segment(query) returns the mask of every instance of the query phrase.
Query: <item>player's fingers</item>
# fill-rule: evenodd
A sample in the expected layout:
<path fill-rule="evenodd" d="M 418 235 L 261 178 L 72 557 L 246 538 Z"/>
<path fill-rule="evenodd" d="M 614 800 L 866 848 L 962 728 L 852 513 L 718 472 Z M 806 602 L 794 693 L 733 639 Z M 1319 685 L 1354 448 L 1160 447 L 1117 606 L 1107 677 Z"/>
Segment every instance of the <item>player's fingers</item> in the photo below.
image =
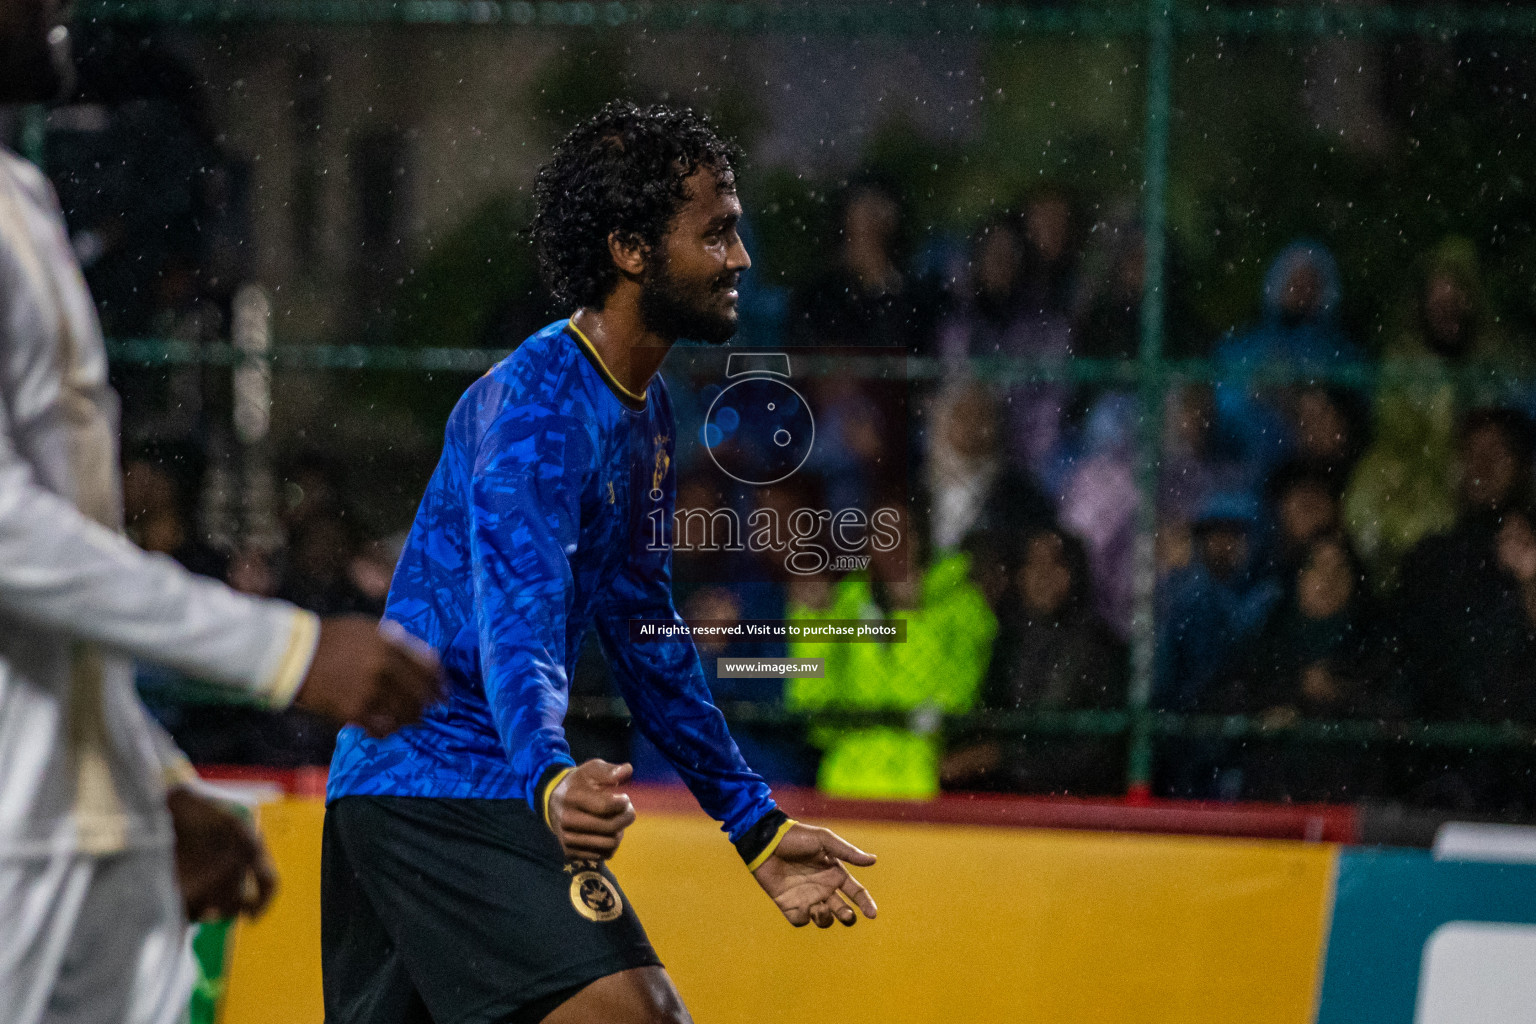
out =
<path fill-rule="evenodd" d="M 576 843 L 566 842 L 564 848 L 566 860 L 607 860 L 619 851 L 619 843 L 615 840 L 598 840 L 598 837 Z"/>
<path fill-rule="evenodd" d="M 426 674 L 435 675 L 440 672 L 440 662 L 436 653 L 430 645 L 411 634 L 398 623 L 385 618 L 378 623 L 378 631 L 393 647 L 417 666 Z"/>
<path fill-rule="evenodd" d="M 605 855 L 616 852 L 618 844 L 622 837 L 622 832 L 610 834 L 577 832 L 562 831 L 560 835 L 561 842 L 568 847 L 585 849 Z"/>
<path fill-rule="evenodd" d="M 877 916 L 877 906 L 871 895 L 852 875 L 845 872 L 845 880 L 838 886 L 839 891 L 856 905 L 866 918 L 873 919 Z"/>
<path fill-rule="evenodd" d="M 278 875 L 264 846 L 258 846 L 256 857 L 249 870 L 246 879 L 242 911 L 252 918 L 258 917 L 263 913 L 275 894 L 278 886 Z"/>
<path fill-rule="evenodd" d="M 446 681 L 435 653 L 427 646 L 411 637 L 411 646 L 394 645 L 390 647 L 389 664 L 392 674 L 397 678 L 399 686 L 424 706 L 436 702 L 446 696 Z"/>
<path fill-rule="evenodd" d="M 563 831 L 608 836 L 617 834 L 633 823 L 634 817 L 632 811 L 628 816 L 610 817 L 602 817 L 591 815 L 579 810 L 567 807 L 562 814 L 560 820 Z"/>
<path fill-rule="evenodd" d="M 823 846 L 826 852 L 832 856 L 842 861 L 859 866 L 872 866 L 876 861 L 876 857 L 859 849 L 831 831 L 827 830 L 823 840 Z"/>
<path fill-rule="evenodd" d="M 633 766 L 629 762 L 611 766 L 604 783 L 611 786 L 621 786 L 629 782 L 633 775 Z"/>
<path fill-rule="evenodd" d="M 568 806 L 580 811 L 597 817 L 616 818 L 628 814 L 633 821 L 633 805 L 627 794 L 608 789 L 586 784 L 576 784 L 567 787 L 564 796 L 564 803 Z"/>
<path fill-rule="evenodd" d="M 246 874 L 245 863 L 233 860 L 221 872 L 209 906 L 205 910 L 205 914 L 210 913 L 219 919 L 230 919 L 238 915 L 243 904 L 243 885 Z"/>
<path fill-rule="evenodd" d="M 833 914 L 839 922 L 845 926 L 852 927 L 857 921 L 857 912 L 839 895 L 832 907 Z"/>
<path fill-rule="evenodd" d="M 360 715 L 356 722 L 373 738 L 381 738 L 393 731 L 395 724 L 392 717 L 382 712 L 370 710 Z"/>
<path fill-rule="evenodd" d="M 803 907 L 796 906 L 788 908 L 780 908 L 786 918 L 794 927 L 798 928 L 803 927 L 809 923 L 810 919 L 809 911 Z"/>
<path fill-rule="evenodd" d="M 830 907 L 824 900 L 811 906 L 810 913 L 811 920 L 821 929 L 829 928 L 833 922 L 834 916 Z"/>
<path fill-rule="evenodd" d="M 400 654 L 392 653 L 381 668 L 374 696 L 375 707 L 394 721 L 397 727 L 419 721 L 428 705 L 435 700 L 435 690 L 430 681 L 422 678 Z"/>

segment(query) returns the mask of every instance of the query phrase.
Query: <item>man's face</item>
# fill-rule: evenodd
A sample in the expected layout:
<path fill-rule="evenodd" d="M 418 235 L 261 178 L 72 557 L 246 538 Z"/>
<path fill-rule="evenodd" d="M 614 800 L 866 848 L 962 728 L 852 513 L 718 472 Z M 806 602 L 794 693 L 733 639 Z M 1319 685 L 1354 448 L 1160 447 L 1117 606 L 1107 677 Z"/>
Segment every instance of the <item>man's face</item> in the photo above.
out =
<path fill-rule="evenodd" d="M 688 338 L 721 345 L 733 337 L 738 323 L 737 286 L 741 273 L 752 264 L 736 230 L 743 211 L 731 179 L 703 169 L 686 179 L 687 199 L 648 264 L 642 280 L 641 311 L 647 328 L 667 339 Z"/>
<path fill-rule="evenodd" d="M 1509 498 L 1519 477 L 1519 460 L 1501 430 L 1490 425 L 1472 432 L 1464 441 L 1462 456 L 1462 487 L 1464 499 L 1470 507 L 1493 509 L 1501 507 Z"/>
<path fill-rule="evenodd" d="M 1323 486 L 1315 482 L 1303 481 L 1294 485 L 1282 494 L 1278 503 L 1278 520 L 1283 541 L 1293 545 L 1300 545 L 1311 541 L 1337 526 L 1338 510 L 1337 503 L 1331 493 Z"/>
<path fill-rule="evenodd" d="M 0 0 L 0 103 L 25 103 L 46 102 L 62 98 L 72 83 L 68 33 L 63 24 L 64 14 L 62 0 Z"/>
<path fill-rule="evenodd" d="M 1287 317 L 1296 321 L 1308 319 L 1316 313 L 1321 297 L 1323 284 L 1318 270 L 1309 263 L 1301 263 L 1294 268 L 1286 279 L 1281 298 L 1282 310 Z"/>
<path fill-rule="evenodd" d="M 1228 578 L 1241 570 L 1247 560 L 1247 534 L 1236 525 L 1222 523 L 1208 526 L 1201 538 L 1201 552 L 1207 568 L 1220 579 Z"/>

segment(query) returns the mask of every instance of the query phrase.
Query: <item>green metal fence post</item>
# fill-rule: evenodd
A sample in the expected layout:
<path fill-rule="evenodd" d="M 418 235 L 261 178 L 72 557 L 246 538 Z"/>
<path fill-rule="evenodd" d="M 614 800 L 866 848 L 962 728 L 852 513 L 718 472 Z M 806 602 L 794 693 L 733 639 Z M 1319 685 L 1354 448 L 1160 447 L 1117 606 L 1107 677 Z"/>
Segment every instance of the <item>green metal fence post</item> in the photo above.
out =
<path fill-rule="evenodd" d="M 21 115 L 20 137 L 18 143 L 20 155 L 39 167 L 44 167 L 45 155 L 46 121 L 46 108 L 40 105 L 30 105 L 23 108 Z"/>
<path fill-rule="evenodd" d="M 1162 366 L 1165 270 L 1165 205 L 1171 100 L 1172 0 L 1148 0 L 1143 196 L 1144 252 L 1144 291 L 1138 360 L 1139 380 L 1138 514 L 1133 568 L 1134 610 L 1132 629 L 1132 674 L 1129 700 L 1133 716 L 1128 765 L 1127 796 L 1141 799 L 1149 795 L 1153 754 L 1152 720 L 1149 705 L 1154 681 L 1156 564 L 1155 559 L 1156 501 L 1163 400 Z"/>

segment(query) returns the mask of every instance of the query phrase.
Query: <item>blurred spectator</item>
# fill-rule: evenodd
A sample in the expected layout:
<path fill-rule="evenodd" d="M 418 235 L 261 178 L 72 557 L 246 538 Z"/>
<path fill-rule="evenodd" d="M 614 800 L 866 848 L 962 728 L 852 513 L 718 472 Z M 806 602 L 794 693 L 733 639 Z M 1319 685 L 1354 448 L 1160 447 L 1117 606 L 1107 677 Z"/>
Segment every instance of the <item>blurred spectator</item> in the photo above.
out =
<path fill-rule="evenodd" d="M 1365 449 L 1368 439 L 1368 414 L 1365 400 L 1359 392 L 1317 385 L 1304 386 L 1297 394 L 1294 407 L 1295 433 L 1295 457 L 1326 469 L 1330 476 L 1338 481 L 1337 488 L 1342 489 Z"/>
<path fill-rule="evenodd" d="M 1461 513 L 1451 530 L 1425 538 L 1403 559 L 1393 624 L 1399 632 L 1398 643 L 1405 681 L 1417 694 L 1418 711 L 1429 718 L 1448 719 L 1486 716 L 1491 710 L 1484 687 L 1500 676 L 1510 656 L 1509 609 L 1517 603 L 1515 579 L 1500 561 L 1499 538 L 1505 515 L 1530 503 L 1533 451 L 1536 447 L 1528 419 L 1510 410 L 1479 410 L 1468 415 L 1461 432 Z M 1513 546 L 1505 553 L 1515 563 Z"/>
<path fill-rule="evenodd" d="M 1441 630 L 1435 639 L 1456 642 L 1458 648 L 1444 659 L 1435 678 L 1444 689 L 1423 703 L 1431 713 L 1490 724 L 1513 723 L 1536 725 L 1536 573 L 1536 510 L 1523 506 L 1505 508 L 1494 541 L 1496 565 L 1488 577 L 1494 588 L 1480 595 L 1479 605 L 1463 610 L 1461 622 L 1471 635 L 1452 636 L 1454 627 Z M 1398 755 L 1391 764 L 1398 790 L 1412 803 L 1468 812 L 1526 817 L 1536 814 L 1536 799 L 1529 783 L 1536 769 L 1530 747 L 1448 750 L 1434 747 Z M 1453 657 L 1472 658 L 1453 677 L 1444 671 Z"/>
<path fill-rule="evenodd" d="M 1195 560 L 1190 567 L 1172 576 L 1163 587 L 1165 613 L 1160 617 L 1155 680 L 1154 704 L 1161 709 L 1190 712 L 1210 697 L 1211 687 L 1230 670 L 1241 645 L 1256 633 L 1279 597 L 1279 588 L 1272 582 L 1255 582 L 1250 574 L 1249 539 L 1255 520 L 1254 502 L 1244 495 L 1218 494 L 1211 498 L 1194 523 Z"/>
<path fill-rule="evenodd" d="M 1128 635 L 1133 611 L 1132 559 L 1134 554 L 1136 511 L 1139 500 L 1135 468 L 1135 430 L 1139 412 L 1133 395 L 1113 392 L 1102 395 L 1090 409 L 1084 430 L 1083 455 L 1064 483 L 1060 503 L 1060 523 L 1087 544 L 1098 613 L 1122 636 Z"/>
<path fill-rule="evenodd" d="M 925 571 L 916 555 L 921 542 L 914 532 L 892 551 L 873 553 L 868 580 L 850 576 L 822 596 L 803 586 L 787 613 L 790 620 L 829 619 L 906 619 L 906 643 L 805 640 L 789 644 L 790 658 L 825 658 L 825 677 L 789 679 L 786 689 L 786 705 L 800 711 L 888 711 L 910 713 L 913 727 L 814 725 L 810 740 L 823 751 L 817 775 L 818 788 L 832 796 L 921 800 L 938 794 L 940 774 L 939 716 L 969 710 L 977 699 L 990 657 L 998 623 L 982 593 L 970 577 L 971 557 L 961 553 L 942 555 Z"/>
<path fill-rule="evenodd" d="M 1136 353 L 1139 344 L 1141 309 L 1144 295 L 1145 257 L 1144 236 L 1138 223 L 1128 215 L 1110 218 L 1094 226 L 1086 252 L 1072 307 L 1073 317 L 1072 346 L 1074 355 L 1089 358 L 1128 358 Z"/>
<path fill-rule="evenodd" d="M 1226 714 L 1252 714 L 1271 726 L 1289 725 L 1299 718 L 1332 719 L 1381 716 L 1390 710 L 1380 691 L 1380 649 L 1368 607 L 1362 567 L 1341 535 L 1332 532 L 1309 542 L 1289 585 L 1290 596 L 1274 612 L 1235 670 L 1229 682 L 1214 692 L 1205 709 Z M 1380 792 L 1380 759 L 1377 752 L 1342 743 L 1302 744 L 1282 739 L 1250 738 L 1240 759 L 1243 799 L 1315 801 L 1357 800 L 1368 791 Z"/>
<path fill-rule="evenodd" d="M 320 452 L 311 451 L 299 454 L 285 466 L 281 475 L 284 482 L 283 523 L 290 533 L 299 525 L 312 518 L 336 516 L 340 514 L 344 506 L 343 497 L 345 465 L 339 458 Z"/>
<path fill-rule="evenodd" d="M 1174 574 L 1160 588 L 1161 615 L 1158 622 L 1152 707 L 1182 713 L 1195 712 L 1210 699 L 1240 657 L 1246 643 L 1258 632 L 1281 593 L 1275 582 L 1255 581 L 1250 571 L 1249 538 L 1255 522 L 1255 502 L 1241 493 L 1213 495 L 1194 523 L 1195 560 L 1190 567 Z M 1171 738 L 1160 744 L 1153 789 L 1160 795 L 1182 798 L 1236 798 L 1242 777 L 1235 769 L 1237 754 L 1231 742 L 1219 739 Z"/>
<path fill-rule="evenodd" d="M 123 488 L 127 533 L 143 549 L 168 555 L 193 572 L 219 579 L 225 578 L 227 559 L 199 537 L 194 513 L 201 474 L 201 454 L 191 446 L 147 446 L 129 455 L 124 462 Z"/>
<path fill-rule="evenodd" d="M 874 496 L 881 492 L 885 477 L 893 473 L 904 477 L 905 469 L 897 455 L 905 453 L 902 425 L 886 423 L 881 406 L 875 400 L 867 384 L 850 375 L 834 374 L 817 378 L 808 401 L 815 414 L 815 444 L 803 469 L 819 477 L 827 506 L 832 509 L 871 508 Z"/>
<path fill-rule="evenodd" d="M 359 584 L 360 580 L 375 582 L 378 574 L 368 571 L 371 567 L 348 521 L 339 515 L 316 515 L 300 521 L 291 534 L 286 568 L 277 596 L 323 615 L 355 612 L 382 615 L 384 602 L 376 592 L 369 594 Z"/>
<path fill-rule="evenodd" d="M 1294 584 L 1297 572 L 1309 556 L 1312 546 L 1318 539 L 1339 531 L 1341 516 L 1339 482 L 1328 466 L 1294 458 L 1282 464 L 1272 473 L 1266 487 L 1268 510 L 1273 523 L 1273 532 L 1256 575 L 1279 582 L 1288 592 Z"/>
<path fill-rule="evenodd" d="M 1073 259 L 1068 247 L 1071 215 L 1066 197 L 1048 193 L 1032 201 L 1022 222 L 1010 216 L 998 216 L 985 223 L 972 242 L 972 253 L 956 310 L 945 319 L 939 333 L 939 353 L 946 361 L 951 375 L 964 373 L 968 358 L 1007 357 L 1064 362 L 1070 354 L 1070 324 L 1067 312 Z M 1039 469 L 1060 440 L 1062 416 L 1071 389 L 1063 382 L 1006 385 L 1008 456 L 1016 466 Z"/>
<path fill-rule="evenodd" d="M 281 582 L 271 554 L 255 546 L 247 545 L 236 552 L 230 561 L 227 573 L 227 581 L 231 587 L 244 593 L 265 597 L 276 597 Z"/>
<path fill-rule="evenodd" d="M 1138 213 L 1123 204 L 1091 227 L 1074 287 L 1072 307 L 1072 353 L 1078 357 L 1112 359 L 1129 358 L 1138 352 L 1141 340 L 1141 315 L 1145 292 L 1145 239 Z M 1179 251 L 1171 244 L 1165 249 L 1163 352 L 1171 356 L 1202 353 L 1205 339 L 1198 336 L 1185 287 Z"/>
<path fill-rule="evenodd" d="M 1485 295 L 1477 252 L 1468 240 L 1452 237 L 1432 252 L 1416 282 L 1417 290 L 1396 314 L 1387 348 L 1383 383 L 1377 398 L 1374 441 L 1353 474 L 1345 501 L 1351 533 L 1364 556 L 1374 565 L 1389 569 L 1421 538 L 1449 527 L 1456 516 L 1454 460 L 1458 419 L 1466 405 L 1464 371 L 1473 366 L 1512 371 L 1522 364 L 1523 354 L 1510 343 Z"/>
<path fill-rule="evenodd" d="M 1167 400 L 1159 477 L 1158 510 L 1158 565 L 1161 574 L 1186 567 L 1192 559 L 1191 523 L 1214 493 L 1239 491 L 1246 483 L 1246 468 L 1217 449 L 1213 433 L 1214 397 L 1208 384 L 1189 384 L 1173 392 Z"/>
<path fill-rule="evenodd" d="M 1077 218 L 1072 198 L 1066 191 L 1048 187 L 1033 192 L 1025 202 L 1023 221 L 1025 247 L 1021 289 L 1026 308 L 1038 309 L 1042 314 L 1069 312 L 1074 289 L 1079 253 L 1077 234 Z"/>
<path fill-rule="evenodd" d="M 1277 256 L 1266 275 L 1263 288 L 1263 313 L 1260 323 L 1220 343 L 1213 356 L 1217 375 L 1216 412 L 1220 433 L 1261 480 L 1284 455 L 1294 439 L 1286 388 L 1268 386 L 1254 377 L 1266 369 L 1320 370 L 1361 361 L 1361 351 L 1346 338 L 1338 322 L 1340 283 L 1337 265 L 1331 253 L 1319 243 L 1304 240 L 1292 243 Z"/>
<path fill-rule="evenodd" d="M 1506 510 L 1496 540 L 1498 566 L 1508 579 L 1494 620 L 1497 625 L 1491 645 L 1497 654 L 1490 658 L 1490 671 L 1481 680 L 1481 692 L 1463 709 L 1464 717 L 1496 722 L 1513 721 L 1536 725 L 1536 508 L 1526 505 Z"/>
<path fill-rule="evenodd" d="M 989 710 L 1067 711 L 1106 710 L 1122 707 L 1127 694 L 1127 647 L 1093 611 L 1087 555 L 1080 541 L 1058 529 L 1048 528 L 1029 532 L 1012 584 L 995 602 L 1000 626 L 982 705 Z M 945 787 L 1083 795 L 1116 793 L 1124 784 L 1124 741 L 1116 738 L 1043 736 L 1033 733 L 1026 736 L 982 738 L 951 753 L 944 760 Z"/>
<path fill-rule="evenodd" d="M 998 408 L 988 389 L 977 381 L 961 380 L 953 381 L 939 397 L 934 419 L 934 433 L 926 465 L 932 549 L 944 552 L 959 547 L 971 531 L 1024 531 L 1054 522 L 1052 505 L 1024 474 L 1007 466 L 1001 450 Z"/>
<path fill-rule="evenodd" d="M 906 240 L 902 206 L 893 191 L 876 182 L 868 181 L 854 186 L 847 195 L 839 222 L 841 243 L 834 266 L 814 284 L 792 299 L 788 331 L 793 343 L 827 346 L 890 346 L 918 354 L 930 354 L 941 305 L 937 289 L 928 281 L 911 274 L 906 267 Z"/>

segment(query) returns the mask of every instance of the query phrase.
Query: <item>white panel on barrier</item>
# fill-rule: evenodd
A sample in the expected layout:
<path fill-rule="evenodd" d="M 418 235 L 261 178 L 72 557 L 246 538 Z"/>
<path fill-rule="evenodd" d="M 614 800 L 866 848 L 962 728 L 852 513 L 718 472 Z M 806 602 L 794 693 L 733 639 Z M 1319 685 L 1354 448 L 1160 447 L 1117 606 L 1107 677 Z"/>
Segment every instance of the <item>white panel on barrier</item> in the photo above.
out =
<path fill-rule="evenodd" d="M 1436 860 L 1448 860 L 1536 864 L 1536 827 L 1517 825 L 1454 822 L 1449 822 L 1440 827 L 1432 850 Z"/>
<path fill-rule="evenodd" d="M 1536 1024 L 1536 925 L 1457 921 L 1440 925 L 1425 943 L 1414 1024 Z"/>

